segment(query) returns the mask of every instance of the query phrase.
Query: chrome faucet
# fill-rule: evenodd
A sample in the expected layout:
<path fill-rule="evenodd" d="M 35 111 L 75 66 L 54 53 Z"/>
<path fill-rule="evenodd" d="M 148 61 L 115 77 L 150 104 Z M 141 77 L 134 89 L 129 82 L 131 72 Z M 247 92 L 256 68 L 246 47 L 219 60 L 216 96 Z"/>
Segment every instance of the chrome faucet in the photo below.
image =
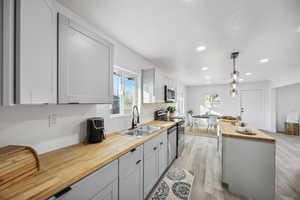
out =
<path fill-rule="evenodd" d="M 138 123 L 140 123 L 140 118 L 139 120 L 140 117 L 137 105 L 134 105 L 132 111 L 132 125 L 131 129 L 132 129 L 136 128 Z M 137 117 L 136 121 L 135 119 L 135 112 L 136 110 Z"/>

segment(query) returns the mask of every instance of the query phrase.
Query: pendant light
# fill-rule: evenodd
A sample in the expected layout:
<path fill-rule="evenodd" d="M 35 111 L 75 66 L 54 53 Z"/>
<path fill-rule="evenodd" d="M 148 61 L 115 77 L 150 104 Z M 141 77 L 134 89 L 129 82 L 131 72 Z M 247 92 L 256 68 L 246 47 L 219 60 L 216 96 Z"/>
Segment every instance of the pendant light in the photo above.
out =
<path fill-rule="evenodd" d="M 230 94 L 233 98 L 234 97 L 238 94 L 238 85 L 239 77 L 239 73 L 236 68 L 236 58 L 238 57 L 239 53 L 240 52 L 234 52 L 232 53 L 231 54 L 231 58 L 233 61 L 233 73 L 232 71 L 231 76 L 232 82 L 230 84 Z"/>

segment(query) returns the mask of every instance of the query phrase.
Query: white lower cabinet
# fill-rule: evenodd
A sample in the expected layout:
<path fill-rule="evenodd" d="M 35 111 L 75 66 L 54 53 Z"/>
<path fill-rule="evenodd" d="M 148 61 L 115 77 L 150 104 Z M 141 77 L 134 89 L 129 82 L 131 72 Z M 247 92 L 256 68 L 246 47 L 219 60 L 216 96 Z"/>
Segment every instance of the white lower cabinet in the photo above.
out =
<path fill-rule="evenodd" d="M 167 132 L 165 132 L 160 135 L 145 143 L 144 146 L 144 198 L 146 198 L 149 194 L 156 183 L 167 167 Z"/>
<path fill-rule="evenodd" d="M 114 181 L 104 189 L 95 195 L 91 200 L 118 200 L 118 180 L 116 180 Z"/>
<path fill-rule="evenodd" d="M 49 199 L 66 200 L 118 200 L 118 160 L 115 160 L 88 176 L 68 188 L 65 193 L 58 194 L 54 197 Z"/>
<path fill-rule="evenodd" d="M 90 175 L 86 177 L 47 200 L 141 200 L 147 197 L 157 182 L 167 168 L 168 164 L 168 142 L 167 131 L 146 142 L 145 144 L 133 149 L 118 159 L 113 161 Z"/>
<path fill-rule="evenodd" d="M 119 158 L 119 200 L 142 200 L 143 198 L 143 146 L 140 146 L 132 150 L 123 156 Z"/>
<path fill-rule="evenodd" d="M 168 165 L 168 142 L 167 133 L 164 133 L 159 136 L 159 176 L 161 176 L 164 172 L 166 169 Z"/>

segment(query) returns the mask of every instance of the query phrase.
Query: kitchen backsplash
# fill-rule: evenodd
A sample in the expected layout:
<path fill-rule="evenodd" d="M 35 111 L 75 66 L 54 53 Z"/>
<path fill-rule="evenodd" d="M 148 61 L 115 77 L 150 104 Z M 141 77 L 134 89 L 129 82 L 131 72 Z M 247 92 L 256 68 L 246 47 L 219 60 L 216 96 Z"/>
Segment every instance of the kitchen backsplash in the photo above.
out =
<path fill-rule="evenodd" d="M 106 132 L 109 133 L 129 128 L 131 124 L 131 116 L 117 117 L 111 117 L 110 111 L 111 107 L 110 105 L 36 105 L 16 105 L 0 108 L 0 146 L 13 145 L 25 145 L 34 147 L 38 152 L 40 154 L 60 148 L 78 143 L 84 140 L 86 132 L 86 119 L 92 117 L 104 117 Z M 153 120 L 153 114 L 156 109 L 164 109 L 171 104 L 145 104 L 141 106 L 141 122 L 144 123 Z"/>

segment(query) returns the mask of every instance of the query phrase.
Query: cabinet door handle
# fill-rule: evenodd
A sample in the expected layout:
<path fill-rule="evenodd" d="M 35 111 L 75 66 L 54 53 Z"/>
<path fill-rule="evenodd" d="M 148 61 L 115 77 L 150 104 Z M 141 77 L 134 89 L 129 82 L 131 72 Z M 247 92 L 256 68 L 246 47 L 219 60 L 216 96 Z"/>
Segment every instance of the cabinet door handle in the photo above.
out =
<path fill-rule="evenodd" d="M 157 147 L 154 147 L 153 149 L 154 151 L 157 150 Z"/>
<path fill-rule="evenodd" d="M 65 188 L 59 192 L 54 195 L 55 198 L 58 198 L 62 196 L 72 190 L 72 188 L 71 187 L 67 187 Z"/>
<path fill-rule="evenodd" d="M 136 163 L 137 166 L 141 161 L 142 160 L 138 160 Z"/>
<path fill-rule="evenodd" d="M 136 151 L 136 148 L 133 149 L 129 151 L 132 152 Z"/>
<path fill-rule="evenodd" d="M 160 142 L 160 145 L 163 145 L 163 142 Z"/>

